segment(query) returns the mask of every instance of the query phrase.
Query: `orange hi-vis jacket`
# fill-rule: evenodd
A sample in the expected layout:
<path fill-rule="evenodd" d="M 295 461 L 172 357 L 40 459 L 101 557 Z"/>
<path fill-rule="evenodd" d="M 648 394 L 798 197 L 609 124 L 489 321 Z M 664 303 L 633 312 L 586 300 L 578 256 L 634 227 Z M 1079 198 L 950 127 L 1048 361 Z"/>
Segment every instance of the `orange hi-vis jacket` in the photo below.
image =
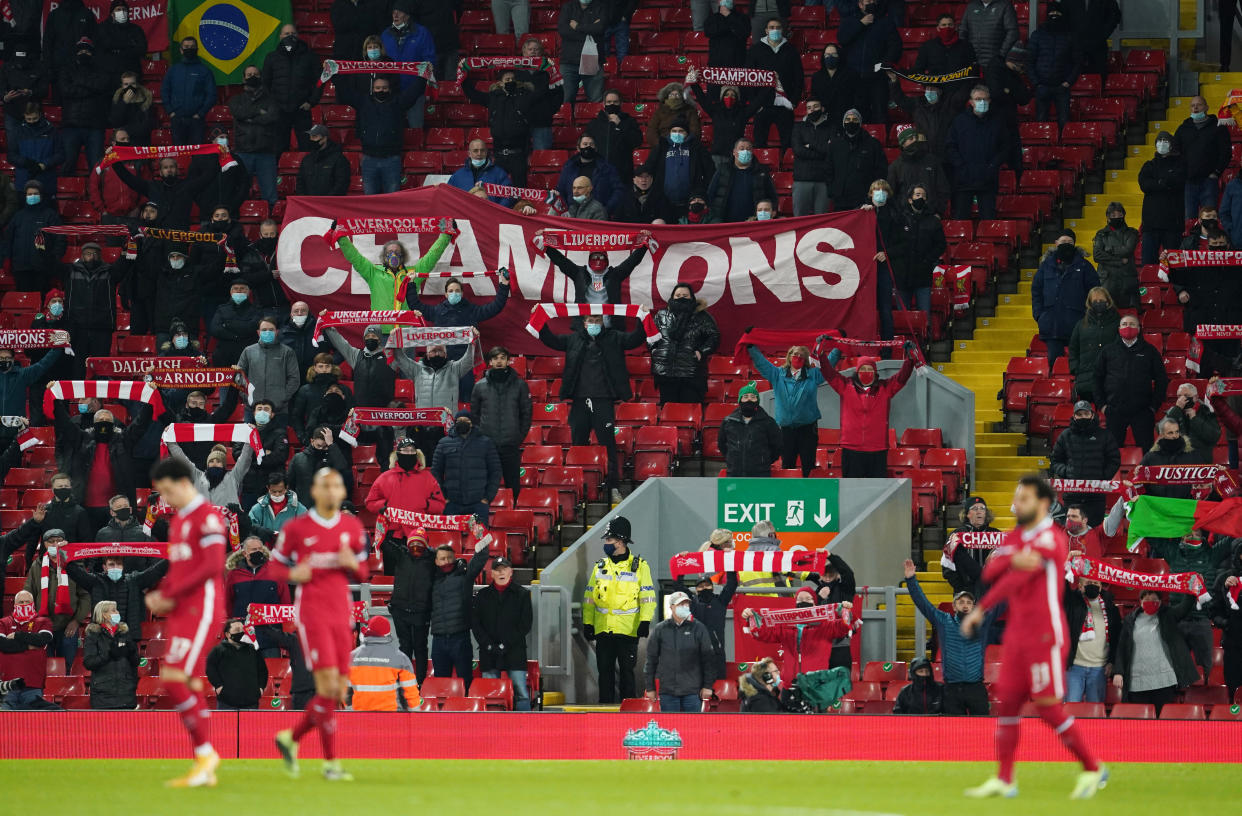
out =
<path fill-rule="evenodd" d="M 362 645 L 353 651 L 349 680 L 353 691 L 351 708 L 355 711 L 383 711 L 394 712 L 402 709 L 411 711 L 420 704 L 420 696 L 416 679 L 410 659 L 399 651 L 392 635 L 382 636 L 365 636 Z"/>

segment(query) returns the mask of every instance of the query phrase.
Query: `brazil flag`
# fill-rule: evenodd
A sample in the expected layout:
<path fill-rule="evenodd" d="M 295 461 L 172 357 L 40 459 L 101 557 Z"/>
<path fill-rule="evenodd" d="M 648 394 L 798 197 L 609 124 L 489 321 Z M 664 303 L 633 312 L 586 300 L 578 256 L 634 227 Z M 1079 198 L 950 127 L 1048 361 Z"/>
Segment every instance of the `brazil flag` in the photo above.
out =
<path fill-rule="evenodd" d="M 177 43 L 185 37 L 193 37 L 199 42 L 199 56 L 213 71 L 219 84 L 241 84 L 245 66 L 251 64 L 261 65 L 263 58 L 277 46 L 280 25 L 292 21 L 290 0 L 185 0 L 169 0 L 168 14 L 174 56 L 177 52 Z"/>

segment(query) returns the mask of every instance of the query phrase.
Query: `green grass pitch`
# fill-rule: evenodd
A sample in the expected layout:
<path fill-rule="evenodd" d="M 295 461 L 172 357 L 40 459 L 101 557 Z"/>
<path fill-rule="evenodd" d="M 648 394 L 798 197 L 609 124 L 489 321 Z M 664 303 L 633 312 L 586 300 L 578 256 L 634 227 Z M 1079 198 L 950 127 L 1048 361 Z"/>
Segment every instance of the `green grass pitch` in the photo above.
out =
<path fill-rule="evenodd" d="M 1111 764 L 1112 782 L 1090 802 L 1068 801 L 1078 767 L 1069 763 L 1019 763 L 1017 775 L 1021 793 L 1016 800 L 970 801 L 960 791 L 984 780 L 995 768 L 991 763 L 700 761 L 645 762 L 619 761 L 474 761 L 344 760 L 343 766 L 357 778 L 353 783 L 327 783 L 319 776 L 320 760 L 303 760 L 301 779 L 288 779 L 276 760 L 232 760 L 222 764 L 216 789 L 164 790 L 163 781 L 187 771 L 190 761 L 118 760 L 29 760 L 0 762 L 0 783 L 7 813 L 71 813 L 102 806 L 111 814 L 314 816 L 329 813 L 382 813 L 569 816 L 668 816 L 702 813 L 714 816 L 964 816 L 971 814 L 1065 816 L 1074 812 L 1099 816 L 1161 812 L 1203 813 L 1224 812 L 1233 807 L 1240 771 L 1232 765 Z"/>

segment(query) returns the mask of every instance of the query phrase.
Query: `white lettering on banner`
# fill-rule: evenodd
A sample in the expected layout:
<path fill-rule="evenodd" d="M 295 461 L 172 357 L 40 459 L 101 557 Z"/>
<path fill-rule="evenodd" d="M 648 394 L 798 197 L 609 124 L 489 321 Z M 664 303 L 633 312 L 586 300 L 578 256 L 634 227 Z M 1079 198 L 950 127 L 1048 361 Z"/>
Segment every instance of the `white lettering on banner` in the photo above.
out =
<path fill-rule="evenodd" d="M 277 263 L 282 281 L 294 291 L 304 296 L 319 297 L 334 294 L 345 281 L 351 270 L 329 266 L 321 275 L 310 276 L 302 264 L 302 246 L 306 240 L 320 241 L 331 225 L 331 218 L 308 216 L 286 223 L 282 229 L 278 250 Z"/>
<path fill-rule="evenodd" d="M 836 228 L 816 228 L 805 233 L 799 241 L 796 250 L 798 260 L 805 265 L 836 277 L 837 283 L 831 283 L 818 275 L 807 275 L 802 278 L 802 283 L 811 294 L 824 299 L 848 299 L 854 296 L 860 283 L 861 273 L 856 263 L 848 257 L 838 253 L 855 248 L 853 238 L 847 233 Z M 825 252 L 820 249 L 821 245 L 827 245 L 833 252 Z"/>
<path fill-rule="evenodd" d="M 674 285 L 683 279 L 683 268 L 688 260 L 694 259 L 703 262 L 707 271 L 695 296 L 705 301 L 708 307 L 715 305 L 725 294 L 725 280 L 723 276 L 713 275 L 711 270 L 728 268 L 730 256 L 723 248 L 706 242 L 693 241 L 668 244 L 661 255 L 655 278 L 655 288 L 657 292 L 670 294 Z M 651 296 L 651 276 L 645 275 L 637 282 L 631 277 L 631 294 L 637 302 L 654 303 L 655 299 Z"/>
<path fill-rule="evenodd" d="M 542 300 L 542 293 L 548 274 L 551 269 L 551 261 L 542 253 L 537 252 L 530 244 L 520 224 L 501 224 L 498 233 L 498 264 L 495 268 L 505 267 L 509 269 L 511 277 L 516 281 L 522 297 L 527 300 L 538 302 Z"/>
<path fill-rule="evenodd" d="M 795 235 L 792 231 L 775 235 L 776 248 L 773 259 L 770 263 L 763 248 L 752 239 L 731 237 L 732 261 L 728 275 L 729 287 L 734 303 L 740 305 L 751 305 L 757 302 L 754 293 L 751 280 L 752 275 L 783 303 L 797 302 L 803 300 L 796 267 L 793 261 L 793 254 Z"/>
<path fill-rule="evenodd" d="M 755 523 L 761 521 L 768 521 L 772 520 L 772 513 L 776 503 L 725 503 L 724 508 L 724 516 L 727 523 Z"/>

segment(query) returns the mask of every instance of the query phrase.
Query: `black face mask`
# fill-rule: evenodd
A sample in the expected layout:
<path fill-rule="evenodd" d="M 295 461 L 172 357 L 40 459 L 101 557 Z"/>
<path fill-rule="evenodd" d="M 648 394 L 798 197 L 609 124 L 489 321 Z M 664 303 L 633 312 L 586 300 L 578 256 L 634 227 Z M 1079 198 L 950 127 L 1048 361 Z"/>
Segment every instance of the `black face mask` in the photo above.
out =
<path fill-rule="evenodd" d="M 63 488 L 54 488 L 53 493 L 56 499 L 63 502 L 71 500 L 72 494 L 72 488 L 61 487 Z"/>
<path fill-rule="evenodd" d="M 1077 247 L 1073 244 L 1061 244 L 1056 247 L 1055 254 L 1056 259 L 1062 262 L 1070 262 L 1075 256 Z"/>
<path fill-rule="evenodd" d="M 447 363 L 447 357 L 439 355 L 435 356 L 427 356 L 425 359 L 425 364 L 434 370 L 438 370 L 444 367 Z"/>
<path fill-rule="evenodd" d="M 674 312 L 687 313 L 694 310 L 695 302 L 692 298 L 674 298 L 669 305 Z"/>
<path fill-rule="evenodd" d="M 620 104 L 615 104 L 613 105 L 607 105 L 603 108 L 606 114 L 619 115 L 622 110 Z"/>
<path fill-rule="evenodd" d="M 516 88 L 516 83 L 512 81 L 507 82 L 503 83 L 503 89 L 506 94 L 513 94 Z"/>
<path fill-rule="evenodd" d="M 1097 314 L 1106 314 L 1109 310 L 1109 305 L 1107 301 L 1095 301 L 1091 303 L 1091 310 Z"/>
<path fill-rule="evenodd" d="M 197 60 L 197 48 L 191 48 L 189 49 L 182 49 L 181 53 L 184 61 L 191 62 Z"/>
<path fill-rule="evenodd" d="M 13 360 L 8 359 L 4 360 L 0 360 L 0 372 L 7 372 L 13 368 Z"/>
<path fill-rule="evenodd" d="M 488 369 L 485 375 L 487 379 L 492 382 L 500 382 L 508 379 L 512 373 L 511 369 L 507 367 L 503 368 L 497 369 Z"/>
<path fill-rule="evenodd" d="M 747 418 L 755 416 L 759 407 L 758 403 L 750 401 L 740 403 L 739 410 L 742 416 Z"/>
<path fill-rule="evenodd" d="M 1074 429 L 1081 432 L 1085 432 L 1091 430 L 1094 424 L 1094 419 L 1090 418 L 1078 418 L 1072 420 L 1071 424 Z"/>
<path fill-rule="evenodd" d="M 1101 587 L 1093 584 L 1092 585 L 1088 585 L 1083 588 L 1083 594 L 1088 600 L 1093 600 L 1099 597 L 1101 593 Z"/>
<path fill-rule="evenodd" d="M 249 555 L 248 560 L 249 564 L 253 567 L 258 568 L 264 565 L 267 560 L 266 556 L 261 552 L 254 552 Z"/>
<path fill-rule="evenodd" d="M 291 48 L 297 46 L 298 40 L 296 36 L 287 36 L 281 40 L 282 45 Z"/>
<path fill-rule="evenodd" d="M 812 602 L 797 602 L 795 605 L 796 608 L 806 608 L 813 607 L 816 605 Z"/>
<path fill-rule="evenodd" d="M 105 438 L 109 437 L 112 434 L 114 426 L 112 422 L 99 422 L 94 424 L 94 428 L 96 435 Z"/>
<path fill-rule="evenodd" d="M 396 460 L 398 466 L 407 471 L 411 471 L 417 466 L 418 458 L 416 453 L 397 453 Z"/>
<path fill-rule="evenodd" d="M 221 466 L 208 466 L 205 471 L 205 476 L 210 486 L 214 488 L 221 482 L 225 474 L 225 468 Z"/>
<path fill-rule="evenodd" d="M 251 76 L 244 79 L 244 85 L 248 88 L 253 89 L 261 87 L 262 80 L 260 76 Z"/>
<path fill-rule="evenodd" d="M 850 138 L 854 138 L 858 136 L 862 129 L 861 123 L 855 122 L 848 122 L 843 124 L 843 131 L 846 136 Z"/>
<path fill-rule="evenodd" d="M 710 602 L 714 595 L 714 591 L 711 589 L 697 590 L 697 596 L 700 601 L 704 603 Z"/>
<path fill-rule="evenodd" d="M 260 253 L 265 255 L 269 255 L 273 253 L 277 246 L 277 238 L 271 237 L 267 237 L 265 238 L 261 238 L 256 242 L 256 246 Z"/>
<path fill-rule="evenodd" d="M 822 110 L 817 110 L 813 112 L 808 114 L 808 120 L 817 123 L 823 119 L 825 115 Z"/>
<path fill-rule="evenodd" d="M 364 343 L 366 350 L 373 352 L 379 349 L 380 342 L 378 338 L 367 338 Z"/>
<path fill-rule="evenodd" d="M 380 102 L 386 102 L 390 98 L 391 94 L 389 91 L 377 91 L 372 94 L 376 100 Z"/>
<path fill-rule="evenodd" d="M 193 408 L 187 407 L 183 413 L 183 417 L 190 422 L 199 422 L 207 418 L 208 415 L 204 408 Z"/>
<path fill-rule="evenodd" d="M 336 383 L 338 380 L 338 375 L 331 373 L 323 373 L 314 375 L 314 383 L 326 386 Z"/>
<path fill-rule="evenodd" d="M 840 57 L 836 55 L 828 55 L 823 57 L 822 62 L 825 69 L 834 70 L 838 68 L 840 61 Z"/>
<path fill-rule="evenodd" d="M 456 431 L 459 436 L 464 437 L 469 435 L 472 429 L 472 423 L 468 420 L 462 419 L 456 421 L 454 426 Z"/>
<path fill-rule="evenodd" d="M 1125 227 L 1125 217 L 1116 217 L 1114 218 L 1109 218 L 1108 222 L 1111 227 L 1115 229 L 1119 229 Z"/>
<path fill-rule="evenodd" d="M 911 209 L 915 212 L 923 212 L 926 208 L 927 203 L 925 199 L 912 199 L 910 203 Z"/>
<path fill-rule="evenodd" d="M 586 161 L 593 161 L 597 156 L 596 148 L 592 147 L 584 147 L 579 149 L 579 156 Z"/>
<path fill-rule="evenodd" d="M 330 412 L 335 413 L 342 411 L 345 406 L 345 400 L 343 396 L 335 393 L 328 393 L 323 398 L 324 407 Z"/>
<path fill-rule="evenodd" d="M 240 643 L 245 636 L 245 632 L 239 632 L 235 633 L 231 633 L 229 636 L 229 640 L 235 643 Z"/>
<path fill-rule="evenodd" d="M 1184 450 L 1184 443 L 1181 438 L 1171 439 L 1161 438 L 1157 443 L 1161 451 L 1168 453 L 1175 453 Z"/>
<path fill-rule="evenodd" d="M 129 522 L 132 518 L 132 509 L 127 507 L 114 511 L 114 515 L 117 522 L 123 525 Z"/>

